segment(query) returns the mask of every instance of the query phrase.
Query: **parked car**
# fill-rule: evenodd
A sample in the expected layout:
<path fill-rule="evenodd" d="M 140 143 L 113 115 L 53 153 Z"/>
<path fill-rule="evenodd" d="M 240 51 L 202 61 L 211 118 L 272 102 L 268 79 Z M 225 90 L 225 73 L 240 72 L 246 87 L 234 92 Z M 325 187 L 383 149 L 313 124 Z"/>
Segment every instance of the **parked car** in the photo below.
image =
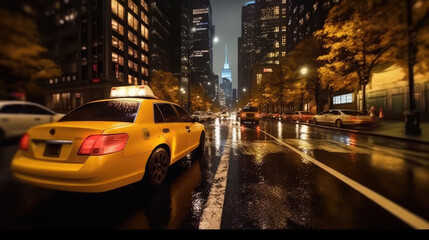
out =
<path fill-rule="evenodd" d="M 0 141 L 7 138 L 18 137 L 22 135 L 31 127 L 36 125 L 58 121 L 64 114 L 57 113 L 39 104 L 31 102 L 23 101 L 6 101 L 0 101 Z"/>
<path fill-rule="evenodd" d="M 260 117 L 263 119 L 268 118 L 268 113 L 262 112 L 261 114 L 260 112 Z"/>
<path fill-rule="evenodd" d="M 282 121 L 291 121 L 292 113 L 282 113 L 280 118 L 281 118 Z"/>
<path fill-rule="evenodd" d="M 354 110 L 340 109 L 333 109 L 325 111 L 313 116 L 313 124 L 332 124 L 338 127 L 348 126 L 353 125 L 370 125 L 375 124 L 375 119 L 371 118 L 371 116 L 366 112 Z"/>
<path fill-rule="evenodd" d="M 274 113 L 270 113 L 269 116 L 270 119 L 277 119 L 278 121 L 280 114 L 276 112 L 272 112 Z"/>
<path fill-rule="evenodd" d="M 207 119 L 206 112 L 202 111 L 196 111 L 192 114 L 192 118 L 197 118 L 199 122 L 205 122 Z"/>
<path fill-rule="evenodd" d="M 291 121 L 305 122 L 309 122 L 312 121 L 314 114 L 310 112 L 304 111 L 297 111 L 293 113 L 291 117 Z"/>
<path fill-rule="evenodd" d="M 251 122 L 259 125 L 260 115 L 257 108 L 258 107 L 250 106 L 244 106 L 240 114 L 240 123 L 247 122 Z"/>

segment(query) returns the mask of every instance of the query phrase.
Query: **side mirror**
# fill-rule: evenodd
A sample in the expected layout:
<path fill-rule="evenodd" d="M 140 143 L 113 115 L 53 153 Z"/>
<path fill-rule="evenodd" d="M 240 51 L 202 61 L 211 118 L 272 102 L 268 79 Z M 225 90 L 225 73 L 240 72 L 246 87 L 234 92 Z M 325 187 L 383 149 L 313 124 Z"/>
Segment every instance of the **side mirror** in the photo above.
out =
<path fill-rule="evenodd" d="M 197 116 L 193 116 L 192 118 L 192 122 L 199 122 L 199 118 Z"/>

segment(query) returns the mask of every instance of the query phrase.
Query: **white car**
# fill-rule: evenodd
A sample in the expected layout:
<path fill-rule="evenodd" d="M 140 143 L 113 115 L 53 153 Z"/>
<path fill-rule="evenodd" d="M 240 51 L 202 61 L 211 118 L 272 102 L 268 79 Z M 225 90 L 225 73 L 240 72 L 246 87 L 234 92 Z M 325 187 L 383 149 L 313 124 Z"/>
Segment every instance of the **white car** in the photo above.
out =
<path fill-rule="evenodd" d="M 353 125 L 355 126 L 360 125 L 371 125 L 375 124 L 375 119 L 371 117 L 368 113 L 360 111 L 355 110 L 341 109 L 333 109 L 325 111 L 313 116 L 313 124 L 332 124 L 339 128 L 340 128 L 346 125 L 348 126 Z"/>
<path fill-rule="evenodd" d="M 223 111 L 220 116 L 222 119 L 225 119 L 229 118 L 229 113 L 225 111 Z"/>
<path fill-rule="evenodd" d="M 11 101 L 5 100 L 0 102 L 0 141 L 7 138 L 18 137 L 22 135 L 31 127 L 36 125 L 58 121 L 65 114 L 60 114 L 53 111 L 39 104 L 30 102 L 22 101 Z"/>
<path fill-rule="evenodd" d="M 196 117 L 196 119 L 197 117 L 199 122 L 204 122 L 208 119 L 207 118 L 206 112 L 202 111 L 196 111 L 192 114 L 192 118 Z"/>

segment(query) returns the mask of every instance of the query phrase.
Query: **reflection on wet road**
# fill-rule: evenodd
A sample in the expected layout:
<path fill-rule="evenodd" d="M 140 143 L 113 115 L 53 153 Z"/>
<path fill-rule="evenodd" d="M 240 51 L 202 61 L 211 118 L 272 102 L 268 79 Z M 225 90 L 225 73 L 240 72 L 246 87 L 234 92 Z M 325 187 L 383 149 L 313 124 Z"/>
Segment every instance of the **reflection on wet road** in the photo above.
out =
<path fill-rule="evenodd" d="M 234 120 L 217 120 L 206 123 L 206 141 L 204 153 L 186 157 L 171 167 L 167 182 L 155 190 L 141 182 L 108 192 L 95 194 L 54 191 L 25 185 L 13 179 L 10 172 L 7 159 L 2 159 L 0 177 L 0 228 L 100 228 L 123 229 L 381 229 L 428 228 L 429 204 L 429 147 L 420 144 L 299 124 L 273 121 L 261 121 L 260 125 L 241 125 Z M 13 143 L 1 148 L 6 155 L 17 146 Z"/>

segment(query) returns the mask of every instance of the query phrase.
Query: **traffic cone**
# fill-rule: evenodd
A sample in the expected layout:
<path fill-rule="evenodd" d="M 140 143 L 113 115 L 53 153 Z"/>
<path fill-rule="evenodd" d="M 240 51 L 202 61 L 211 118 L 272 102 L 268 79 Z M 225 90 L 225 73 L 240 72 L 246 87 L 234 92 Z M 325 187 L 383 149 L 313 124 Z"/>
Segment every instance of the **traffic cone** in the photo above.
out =
<path fill-rule="evenodd" d="M 384 116 L 382 108 L 380 108 L 379 116 L 379 120 L 380 119 L 384 118 Z"/>

